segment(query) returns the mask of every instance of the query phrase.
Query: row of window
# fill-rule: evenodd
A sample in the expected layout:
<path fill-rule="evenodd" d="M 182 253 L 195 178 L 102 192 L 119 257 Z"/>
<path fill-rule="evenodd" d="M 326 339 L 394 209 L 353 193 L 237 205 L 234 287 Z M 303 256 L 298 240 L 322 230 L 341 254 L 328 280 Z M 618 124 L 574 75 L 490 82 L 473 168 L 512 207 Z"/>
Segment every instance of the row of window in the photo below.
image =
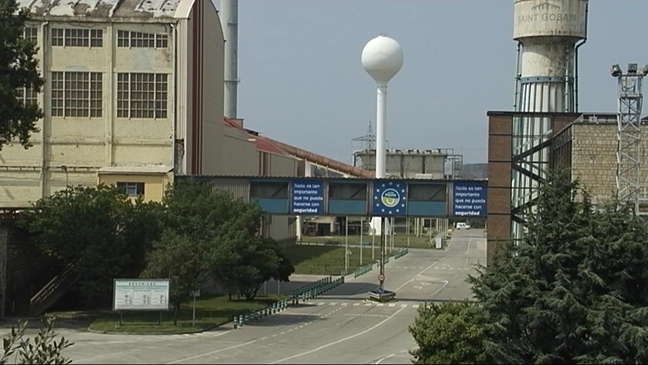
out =
<path fill-rule="evenodd" d="M 51 116 L 56 117 L 102 117 L 103 109 L 103 74 L 96 72 L 51 72 Z M 117 94 L 117 118 L 133 118 L 158 119 L 167 118 L 168 96 L 168 75 L 151 73 L 118 73 Z M 18 90 L 19 98 L 25 105 L 37 104 L 37 95 L 33 90 L 22 88 Z"/>
<path fill-rule="evenodd" d="M 83 29 L 61 28 L 51 28 L 51 44 L 55 47 L 83 47 L 98 48 L 103 47 L 103 29 Z M 159 34 L 118 30 L 117 35 L 117 46 L 129 48 L 168 48 L 168 34 Z M 24 38 L 36 43 L 38 38 L 38 28 L 34 27 L 24 27 Z"/>

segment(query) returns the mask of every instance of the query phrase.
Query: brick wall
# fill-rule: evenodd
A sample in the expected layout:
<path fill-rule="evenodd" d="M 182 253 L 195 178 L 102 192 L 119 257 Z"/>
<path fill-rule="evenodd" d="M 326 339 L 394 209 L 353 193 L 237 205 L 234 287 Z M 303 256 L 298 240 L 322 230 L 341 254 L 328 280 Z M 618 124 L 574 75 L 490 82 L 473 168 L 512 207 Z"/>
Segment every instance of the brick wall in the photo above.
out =
<path fill-rule="evenodd" d="M 586 124 L 573 124 L 572 159 L 572 176 L 579 179 L 592 196 L 595 202 L 602 203 L 613 196 L 616 191 L 616 178 L 617 162 L 616 158 L 617 144 L 617 124 Z M 646 161 L 648 146 L 648 128 L 644 128 L 642 139 L 642 161 Z M 642 167 L 641 176 L 644 188 L 648 186 L 648 163 Z"/>

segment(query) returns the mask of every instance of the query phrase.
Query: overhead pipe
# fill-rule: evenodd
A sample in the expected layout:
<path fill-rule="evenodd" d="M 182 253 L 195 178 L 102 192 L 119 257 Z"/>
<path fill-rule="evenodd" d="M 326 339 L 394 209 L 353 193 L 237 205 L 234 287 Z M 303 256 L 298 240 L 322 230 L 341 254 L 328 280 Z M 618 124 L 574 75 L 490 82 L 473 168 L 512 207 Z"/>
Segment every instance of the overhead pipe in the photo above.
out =
<path fill-rule="evenodd" d="M 333 170 L 334 170 L 356 177 L 360 178 L 373 179 L 375 175 L 374 172 L 357 167 L 352 166 L 306 150 L 280 142 L 271 138 L 260 136 L 256 136 L 257 138 L 261 138 L 275 145 L 288 153 L 297 157 Z"/>

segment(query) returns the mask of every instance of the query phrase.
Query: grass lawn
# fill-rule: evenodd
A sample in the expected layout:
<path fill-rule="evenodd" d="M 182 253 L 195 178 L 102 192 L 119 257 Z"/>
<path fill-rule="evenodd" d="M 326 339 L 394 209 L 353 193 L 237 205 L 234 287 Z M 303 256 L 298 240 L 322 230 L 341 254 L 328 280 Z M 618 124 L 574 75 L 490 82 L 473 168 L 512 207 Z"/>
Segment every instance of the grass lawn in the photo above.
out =
<path fill-rule="evenodd" d="M 89 330 L 116 333 L 154 333 L 158 334 L 169 333 L 177 333 L 198 331 L 224 324 L 232 320 L 233 316 L 248 313 L 268 306 L 277 301 L 284 299 L 284 297 L 275 295 L 259 296 L 254 301 L 237 300 L 235 296 L 231 302 L 227 296 L 217 296 L 196 298 L 196 325 L 192 326 L 192 301 L 187 302 L 182 305 L 178 317 L 178 326 L 173 326 L 173 311 L 161 312 L 161 324 L 158 324 L 160 312 L 123 312 L 122 327 L 118 327 L 119 319 L 119 313 L 107 312 L 100 313 L 96 319 L 89 326 Z"/>
<path fill-rule="evenodd" d="M 428 235 L 416 237 L 414 236 L 409 236 L 409 241 L 407 235 L 394 235 L 394 247 L 413 248 L 433 248 L 430 244 L 430 236 Z M 346 240 L 345 236 L 313 237 L 304 236 L 301 242 L 310 243 L 327 243 L 344 245 Z M 356 235 L 352 236 L 348 236 L 348 241 L 350 245 L 360 245 L 360 236 Z M 370 247 L 372 240 L 372 236 L 368 235 L 363 235 L 362 242 Z M 379 237 L 375 237 L 375 245 L 379 246 Z M 391 243 L 391 238 L 386 236 L 386 242 Z"/>
<path fill-rule="evenodd" d="M 295 267 L 295 274 L 328 275 L 339 275 L 344 268 L 345 261 L 344 256 L 344 247 L 300 245 L 293 245 L 284 249 L 287 255 Z M 364 247 L 362 253 L 363 257 L 362 266 L 360 263 L 360 247 L 350 247 L 351 254 L 349 257 L 349 269 L 352 271 L 360 267 L 368 264 L 372 262 L 372 252 L 370 244 L 368 247 Z M 374 251 L 374 261 L 379 259 L 379 248 L 377 244 Z"/>

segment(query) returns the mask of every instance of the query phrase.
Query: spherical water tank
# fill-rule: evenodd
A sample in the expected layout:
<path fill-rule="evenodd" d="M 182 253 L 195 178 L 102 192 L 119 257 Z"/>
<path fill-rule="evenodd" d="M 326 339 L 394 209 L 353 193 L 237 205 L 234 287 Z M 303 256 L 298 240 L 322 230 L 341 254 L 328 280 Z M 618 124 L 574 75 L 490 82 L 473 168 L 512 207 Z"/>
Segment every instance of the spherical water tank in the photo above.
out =
<path fill-rule="evenodd" d="M 400 70 L 403 64 L 403 54 L 402 49 L 399 43 L 393 39 L 389 37 L 381 35 L 369 41 L 365 46 L 362 52 L 361 58 L 362 64 L 367 73 L 378 83 L 385 84 L 389 82 Z"/>

